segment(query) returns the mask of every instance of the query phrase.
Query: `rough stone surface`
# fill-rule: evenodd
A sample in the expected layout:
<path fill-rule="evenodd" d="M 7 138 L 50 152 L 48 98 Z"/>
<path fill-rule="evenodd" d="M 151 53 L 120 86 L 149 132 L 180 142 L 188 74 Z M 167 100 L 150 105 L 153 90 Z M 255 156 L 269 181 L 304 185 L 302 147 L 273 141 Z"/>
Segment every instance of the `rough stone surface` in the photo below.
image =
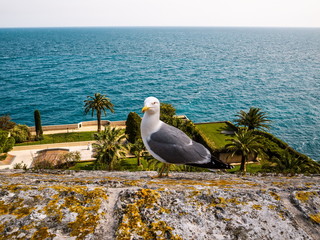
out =
<path fill-rule="evenodd" d="M 2 170 L 0 174 L 0 239 L 164 239 L 320 239 L 320 176 L 280 176 L 272 175 L 246 176 L 218 173 L 173 173 L 167 178 L 151 178 L 157 173 L 149 172 L 60 171 L 25 172 L 18 170 Z"/>

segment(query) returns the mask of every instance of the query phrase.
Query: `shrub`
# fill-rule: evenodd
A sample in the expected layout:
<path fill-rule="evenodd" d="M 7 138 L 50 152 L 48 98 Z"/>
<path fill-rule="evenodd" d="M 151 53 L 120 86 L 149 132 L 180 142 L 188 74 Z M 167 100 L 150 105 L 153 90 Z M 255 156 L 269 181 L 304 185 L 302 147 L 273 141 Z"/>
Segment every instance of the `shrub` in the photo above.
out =
<path fill-rule="evenodd" d="M 13 169 L 20 169 L 27 170 L 27 165 L 22 162 L 14 164 Z"/>
<path fill-rule="evenodd" d="M 168 124 L 173 125 L 174 114 L 175 116 L 176 114 L 176 110 L 171 104 L 165 103 L 161 103 L 160 112 L 160 120 L 161 120 Z"/>
<path fill-rule="evenodd" d="M 13 147 L 15 143 L 15 141 L 13 137 L 9 137 L 9 135 L 8 131 L 6 131 L 0 130 L 0 153 L 6 153 L 10 151 Z"/>
<path fill-rule="evenodd" d="M 0 129 L 1 129 L 6 131 L 12 129 L 15 125 L 15 123 L 11 121 L 11 117 L 8 115 L 3 115 L 5 116 L 1 116 L 0 119 Z"/>
<path fill-rule="evenodd" d="M 11 135 L 15 140 L 15 143 L 21 143 L 30 140 L 31 136 L 30 130 L 29 130 L 28 126 L 24 125 L 17 124 L 19 125 L 15 125 L 14 128 L 10 131 Z"/>

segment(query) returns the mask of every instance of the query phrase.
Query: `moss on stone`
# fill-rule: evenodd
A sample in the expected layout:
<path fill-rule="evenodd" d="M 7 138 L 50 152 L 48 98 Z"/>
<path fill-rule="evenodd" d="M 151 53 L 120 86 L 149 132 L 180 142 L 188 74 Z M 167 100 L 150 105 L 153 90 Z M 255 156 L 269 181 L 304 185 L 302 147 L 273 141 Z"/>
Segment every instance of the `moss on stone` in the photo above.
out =
<path fill-rule="evenodd" d="M 309 216 L 313 222 L 320 224 L 320 212 L 316 214 L 310 214 Z"/>
<path fill-rule="evenodd" d="M 168 224 L 164 221 L 157 219 L 151 222 L 143 218 L 142 212 L 146 209 L 151 209 L 155 210 L 159 208 L 161 212 L 161 207 L 159 207 L 158 201 L 160 197 L 160 193 L 154 190 L 150 189 L 140 189 L 135 195 L 135 201 L 132 203 L 127 205 L 124 211 L 124 214 L 120 223 L 117 230 L 117 239 L 132 239 L 133 236 L 138 236 L 138 238 L 147 239 L 157 239 L 162 240 L 167 239 L 178 240 L 182 239 L 182 238 L 172 233 L 173 227 L 168 226 Z"/>
<path fill-rule="evenodd" d="M 45 216 L 48 221 L 66 225 L 70 232 L 70 236 L 74 236 L 78 239 L 83 239 L 89 234 L 94 232 L 102 215 L 99 211 L 102 201 L 108 199 L 104 189 L 100 187 L 89 189 L 85 186 L 75 185 L 71 186 L 57 185 L 47 187 L 43 186 L 34 187 L 20 184 L 12 184 L 10 185 L 2 185 L 0 189 L 3 194 L 7 195 L 10 193 L 10 200 L 6 201 L 0 200 L 0 215 L 13 215 L 17 220 L 26 221 L 22 219 L 30 216 L 33 212 L 37 215 Z M 11 233 L 4 233 L 5 229 L 9 226 L 7 221 L 0 225 L 0 235 L 3 234 L 5 239 L 16 238 L 21 234 L 29 235 L 29 239 L 44 239 L 51 238 L 55 235 L 48 232 L 48 228 L 41 225 L 41 222 L 28 220 L 28 224 L 21 227 L 20 230 L 15 230 Z M 68 223 L 63 222 L 64 216 L 69 213 L 75 213 L 75 220 Z M 46 192 L 44 196 L 36 195 L 30 195 L 29 190 L 36 190 Z M 44 206 L 39 207 L 39 202 L 43 202 Z M 27 192 L 22 194 L 23 191 Z"/>
<path fill-rule="evenodd" d="M 253 204 L 252 207 L 253 209 L 258 210 L 262 210 L 262 206 L 259 204 Z"/>
<path fill-rule="evenodd" d="M 300 201 L 304 202 L 308 201 L 311 196 L 316 196 L 317 194 L 316 192 L 310 191 L 311 192 L 307 191 L 297 191 L 295 195 L 296 199 L 298 199 Z"/>
<path fill-rule="evenodd" d="M 52 238 L 56 236 L 57 235 L 49 233 L 48 228 L 46 227 L 42 227 L 38 229 L 34 232 L 34 233 L 31 238 L 31 240 L 41 240 L 49 238 Z"/>
<path fill-rule="evenodd" d="M 278 194 L 274 192 L 270 192 L 270 194 L 275 200 L 279 201 L 281 199 L 279 195 Z"/>

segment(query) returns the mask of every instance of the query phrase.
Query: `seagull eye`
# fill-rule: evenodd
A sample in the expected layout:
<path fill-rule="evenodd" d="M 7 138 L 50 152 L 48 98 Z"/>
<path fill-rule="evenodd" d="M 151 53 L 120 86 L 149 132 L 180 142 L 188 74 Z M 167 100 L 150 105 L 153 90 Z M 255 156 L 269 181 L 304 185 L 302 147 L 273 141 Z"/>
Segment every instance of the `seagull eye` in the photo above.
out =
<path fill-rule="evenodd" d="M 157 102 L 153 102 L 153 105 L 157 104 Z"/>

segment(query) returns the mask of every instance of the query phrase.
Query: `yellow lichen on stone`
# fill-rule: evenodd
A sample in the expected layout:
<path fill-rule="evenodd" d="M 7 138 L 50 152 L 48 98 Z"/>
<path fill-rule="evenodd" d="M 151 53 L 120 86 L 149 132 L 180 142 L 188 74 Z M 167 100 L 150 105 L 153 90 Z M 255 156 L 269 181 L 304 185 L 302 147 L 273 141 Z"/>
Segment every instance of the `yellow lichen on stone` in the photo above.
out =
<path fill-rule="evenodd" d="M 281 219 L 284 220 L 285 220 L 285 212 L 284 211 L 280 211 L 278 214 Z"/>
<path fill-rule="evenodd" d="M 223 208 L 228 206 L 229 204 L 240 205 L 240 204 L 242 205 L 246 205 L 247 203 L 239 201 L 238 198 L 229 198 L 217 197 L 213 199 L 212 203 L 209 204 L 208 207 L 223 207 Z"/>
<path fill-rule="evenodd" d="M 26 185 L 16 184 L 8 184 L 10 185 L 3 186 L 3 190 L 4 189 L 8 191 L 13 192 L 13 193 L 19 191 L 27 191 L 31 189 L 31 187 Z"/>
<path fill-rule="evenodd" d="M 199 190 L 195 190 L 191 192 L 188 197 L 191 198 L 192 198 L 199 195 L 201 192 Z"/>
<path fill-rule="evenodd" d="M 31 240 L 41 240 L 49 238 L 52 238 L 56 236 L 55 234 L 52 234 L 48 232 L 48 228 L 47 227 L 43 227 L 39 229 L 32 235 Z"/>
<path fill-rule="evenodd" d="M 63 215 L 63 213 L 62 213 L 58 203 L 59 199 L 59 194 L 56 194 L 52 196 L 52 198 L 43 209 L 44 213 L 49 216 L 54 217 L 56 221 L 61 222 Z"/>
<path fill-rule="evenodd" d="M 287 184 L 285 181 L 281 181 L 283 182 L 272 182 L 273 185 L 281 187 Z"/>
<path fill-rule="evenodd" d="M 298 199 L 300 201 L 304 202 L 308 201 L 311 196 L 315 196 L 318 194 L 315 192 L 301 191 L 297 191 L 299 192 L 296 192 L 295 196 L 297 200 Z"/>
<path fill-rule="evenodd" d="M 279 201 L 281 199 L 279 195 L 278 194 L 274 192 L 270 192 L 270 194 L 275 200 Z"/>
<path fill-rule="evenodd" d="M 176 187 L 182 186 L 184 188 L 197 186 L 208 187 L 228 188 L 232 188 L 236 185 L 237 186 L 243 185 L 250 186 L 255 186 L 259 184 L 245 180 L 240 179 L 228 180 L 223 179 L 211 180 L 195 180 L 183 179 L 179 179 L 179 181 L 172 179 L 164 179 L 162 180 L 156 180 L 158 181 L 153 180 L 149 181 L 148 184 L 161 185 L 168 185 Z"/>
<path fill-rule="evenodd" d="M 253 206 L 252 204 L 252 208 L 256 210 L 262 210 L 262 206 L 258 204 L 254 204 Z"/>
<path fill-rule="evenodd" d="M 9 214 L 14 215 L 19 219 L 26 216 L 30 215 L 30 214 L 34 208 L 26 207 L 24 207 L 24 200 L 20 198 L 18 198 L 13 201 L 7 204 L 6 205 L 4 201 L 0 201 L 0 215 L 4 215 Z"/>
<path fill-rule="evenodd" d="M 313 221 L 319 224 L 320 224 L 320 212 L 316 214 L 310 214 L 309 216 L 311 219 Z"/>
<path fill-rule="evenodd" d="M 172 211 L 171 210 L 166 208 L 160 207 L 159 211 L 157 211 L 161 214 L 164 213 L 168 214 Z"/>
<path fill-rule="evenodd" d="M 269 207 L 268 208 L 271 210 L 274 210 L 278 207 L 275 205 L 271 204 L 267 206 Z"/>
<path fill-rule="evenodd" d="M 77 186 L 65 187 L 67 186 L 54 186 L 50 187 L 59 192 L 52 196 L 52 200 L 48 203 L 44 209 L 44 212 L 48 215 L 53 217 L 59 222 L 61 222 L 63 218 L 63 214 L 62 210 L 66 209 L 77 214 L 76 220 L 68 223 L 68 226 L 71 230 L 70 236 L 75 236 L 79 239 L 83 239 L 89 234 L 93 232 L 97 226 L 101 215 L 98 211 L 101 205 L 102 199 L 107 199 L 107 195 L 102 188 L 96 188 L 90 191 L 86 186 Z M 66 194 L 67 196 L 63 198 Z"/>
<path fill-rule="evenodd" d="M 173 228 L 167 225 L 166 221 L 161 221 L 156 219 L 150 222 L 146 220 L 143 216 L 142 212 L 147 208 L 151 209 L 155 209 L 159 208 L 158 201 L 161 195 L 157 191 L 150 189 L 140 189 L 136 194 L 136 199 L 134 203 L 128 204 L 124 212 L 121 223 L 119 224 L 117 232 L 117 239 L 132 239 L 133 236 L 140 236 L 137 238 L 148 239 L 157 239 L 161 240 L 167 239 L 180 240 L 180 237 L 172 234 Z M 162 209 L 160 206 L 160 211 Z"/>
<path fill-rule="evenodd" d="M 307 182 L 306 181 L 305 186 L 309 188 L 314 186 L 315 185 L 317 184 L 313 182 Z"/>
<path fill-rule="evenodd" d="M 19 219 L 27 216 L 31 214 L 31 212 L 36 208 L 34 207 L 22 207 L 17 209 L 16 209 L 12 212 L 14 213 L 12 214 L 17 216 L 17 219 Z"/>

